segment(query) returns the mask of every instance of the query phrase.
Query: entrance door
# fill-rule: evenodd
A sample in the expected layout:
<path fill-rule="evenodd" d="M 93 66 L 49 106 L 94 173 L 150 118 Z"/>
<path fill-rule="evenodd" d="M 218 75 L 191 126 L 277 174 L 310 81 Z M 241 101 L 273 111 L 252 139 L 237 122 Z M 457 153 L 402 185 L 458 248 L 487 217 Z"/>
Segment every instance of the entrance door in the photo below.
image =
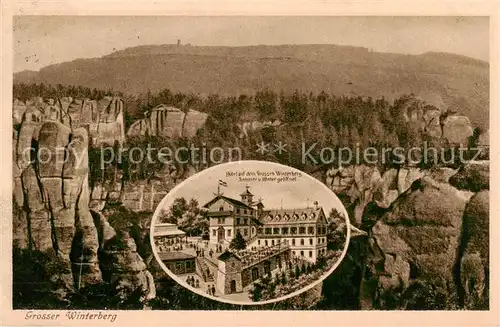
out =
<path fill-rule="evenodd" d="M 218 236 L 217 241 L 220 242 L 224 240 L 225 232 L 224 228 L 222 227 L 221 226 L 218 230 Z"/>
<path fill-rule="evenodd" d="M 271 265 L 269 261 L 265 261 L 264 264 L 264 272 L 265 274 L 269 274 L 271 271 Z"/>
<path fill-rule="evenodd" d="M 259 272 L 257 267 L 253 267 L 255 268 L 252 268 L 251 273 L 252 271 L 252 281 L 254 281 L 258 279 L 259 279 Z"/>
<path fill-rule="evenodd" d="M 236 291 L 236 282 L 235 280 L 231 280 L 230 285 L 230 289 L 231 293 L 235 293 Z"/>

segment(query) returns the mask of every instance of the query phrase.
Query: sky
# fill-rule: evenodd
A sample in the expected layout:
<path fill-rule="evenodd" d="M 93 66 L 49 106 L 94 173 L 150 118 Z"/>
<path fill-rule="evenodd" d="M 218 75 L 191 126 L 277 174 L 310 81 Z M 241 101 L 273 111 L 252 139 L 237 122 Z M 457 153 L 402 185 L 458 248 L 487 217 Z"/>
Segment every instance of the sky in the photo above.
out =
<path fill-rule="evenodd" d="M 331 44 L 361 46 L 380 52 L 389 52 L 411 54 L 418 54 L 431 51 L 456 53 L 487 61 L 489 57 L 489 17 L 429 17 L 333 17 L 269 17 L 249 16 L 243 17 L 175 16 L 18 16 L 14 18 L 13 34 L 14 42 L 14 72 L 25 70 L 37 70 L 48 65 L 83 58 L 96 58 L 125 48 L 142 45 L 174 44 L 179 38 L 183 44 L 231 46 L 293 44 Z"/>
<path fill-rule="evenodd" d="M 188 201 L 193 198 L 197 199 L 201 207 L 216 196 L 219 179 L 224 181 L 228 187 L 221 186 L 220 191 L 226 196 L 234 199 L 241 200 L 240 194 L 249 186 L 249 190 L 254 196 L 254 201 L 261 198 L 265 210 L 282 208 L 287 209 L 312 207 L 315 200 L 322 207 L 327 216 L 333 207 L 345 215 L 347 215 L 344 207 L 336 195 L 318 180 L 304 173 L 292 168 L 269 162 L 241 161 L 216 166 L 211 169 L 205 170 L 181 183 L 171 190 L 158 206 L 157 212 L 168 209 L 176 198 L 183 197 Z M 238 176 L 227 177 L 227 172 L 272 172 L 276 170 L 301 173 L 296 182 L 260 182 L 240 181 Z"/>

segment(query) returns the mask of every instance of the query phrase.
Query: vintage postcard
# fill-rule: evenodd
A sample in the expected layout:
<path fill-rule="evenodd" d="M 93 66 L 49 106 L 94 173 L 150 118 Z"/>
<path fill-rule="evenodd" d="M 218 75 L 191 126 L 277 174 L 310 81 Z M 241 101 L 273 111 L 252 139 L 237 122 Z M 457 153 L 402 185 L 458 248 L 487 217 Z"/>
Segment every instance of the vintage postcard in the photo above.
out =
<path fill-rule="evenodd" d="M 5 146 L 2 173 L 2 302 L 0 323 L 7 326 L 62 325 L 288 326 L 379 325 L 499 325 L 498 276 L 498 202 L 493 199 L 498 173 L 496 144 L 498 120 L 498 4 L 494 2 L 373 2 L 353 3 L 261 1 L 245 3 L 222 1 L 184 1 L 144 3 L 12 2 L 2 3 L 2 141 Z"/>

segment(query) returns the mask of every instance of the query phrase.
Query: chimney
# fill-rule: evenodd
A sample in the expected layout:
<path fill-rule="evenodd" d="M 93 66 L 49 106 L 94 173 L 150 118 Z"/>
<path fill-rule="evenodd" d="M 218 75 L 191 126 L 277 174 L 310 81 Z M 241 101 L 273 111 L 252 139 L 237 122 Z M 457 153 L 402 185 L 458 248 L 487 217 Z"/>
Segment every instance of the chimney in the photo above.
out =
<path fill-rule="evenodd" d="M 181 45 L 181 41 L 179 38 L 177 41 L 177 45 Z"/>
<path fill-rule="evenodd" d="M 313 205 L 314 203 L 314 207 L 317 211 L 319 209 L 319 205 L 318 201 L 314 201 Z"/>

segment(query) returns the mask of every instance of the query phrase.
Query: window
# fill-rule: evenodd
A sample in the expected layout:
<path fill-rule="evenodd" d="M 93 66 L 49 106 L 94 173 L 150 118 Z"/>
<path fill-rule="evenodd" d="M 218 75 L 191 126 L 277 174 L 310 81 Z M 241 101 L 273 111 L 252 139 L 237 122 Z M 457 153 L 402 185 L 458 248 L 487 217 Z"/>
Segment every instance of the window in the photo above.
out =
<path fill-rule="evenodd" d="M 247 225 L 248 221 L 245 217 L 244 221 L 244 225 Z"/>
<path fill-rule="evenodd" d="M 299 234 L 305 234 L 305 229 L 306 231 L 305 227 L 300 227 L 299 230 Z"/>
<path fill-rule="evenodd" d="M 279 230 L 281 229 L 278 228 L 274 228 L 273 230 L 273 234 L 279 234 Z"/>
<path fill-rule="evenodd" d="M 216 230 L 214 228 L 213 232 L 213 236 L 216 236 Z"/>
<path fill-rule="evenodd" d="M 244 229 L 244 236 L 248 236 L 248 229 Z"/>
<path fill-rule="evenodd" d="M 309 240 L 309 244 L 312 245 L 313 245 L 313 240 L 311 237 Z"/>
<path fill-rule="evenodd" d="M 245 208 L 244 213 L 245 214 L 247 214 L 247 210 Z"/>
<path fill-rule="evenodd" d="M 231 235 L 231 231 L 229 228 L 227 231 L 227 236 L 230 237 Z"/>
<path fill-rule="evenodd" d="M 270 228 L 265 228 L 265 233 L 266 235 L 270 235 L 272 231 L 272 229 Z"/>
<path fill-rule="evenodd" d="M 263 228 L 258 228 L 257 232 L 258 230 L 258 234 L 262 234 L 263 232 Z"/>
<path fill-rule="evenodd" d="M 282 234 L 287 235 L 288 233 L 288 227 L 283 227 L 282 230 Z"/>
<path fill-rule="evenodd" d="M 265 245 L 268 246 L 268 240 L 265 240 Z"/>
<path fill-rule="evenodd" d="M 177 262 L 176 265 L 177 272 L 180 272 L 181 268 L 181 263 L 179 262 Z"/>
<path fill-rule="evenodd" d="M 309 256 L 311 259 L 312 255 L 312 251 L 309 251 Z"/>
<path fill-rule="evenodd" d="M 304 245 L 304 239 L 301 239 L 301 245 Z"/>
<path fill-rule="evenodd" d="M 186 262 L 186 269 L 190 269 L 191 267 L 191 262 L 187 261 Z"/>
<path fill-rule="evenodd" d="M 273 239 L 272 241 L 272 245 L 275 245 L 275 241 Z"/>
<path fill-rule="evenodd" d="M 292 245 L 295 245 L 295 239 L 292 239 Z"/>
<path fill-rule="evenodd" d="M 222 224 L 225 224 L 225 218 L 222 218 Z"/>
<path fill-rule="evenodd" d="M 314 235 L 314 227 L 310 226 L 309 228 L 308 226 L 308 234 L 312 235 L 313 233 Z"/>
<path fill-rule="evenodd" d="M 261 243 L 259 239 L 257 243 L 260 247 L 260 243 Z"/>
<path fill-rule="evenodd" d="M 295 227 L 291 227 L 291 234 L 295 234 L 293 235 L 297 234 L 297 228 Z"/>
<path fill-rule="evenodd" d="M 304 251 L 300 251 L 300 255 L 303 256 L 304 256 Z"/>
<path fill-rule="evenodd" d="M 321 234 L 321 227 L 317 227 L 317 233 L 320 234 Z"/>
<path fill-rule="evenodd" d="M 236 225 L 240 225 L 240 218 L 237 218 L 236 221 Z"/>
<path fill-rule="evenodd" d="M 240 213 L 240 209 L 238 207 L 236 210 L 236 213 Z"/>
<path fill-rule="evenodd" d="M 219 208 L 219 211 L 223 211 L 224 209 L 223 205 L 222 207 L 221 205 Z"/>

